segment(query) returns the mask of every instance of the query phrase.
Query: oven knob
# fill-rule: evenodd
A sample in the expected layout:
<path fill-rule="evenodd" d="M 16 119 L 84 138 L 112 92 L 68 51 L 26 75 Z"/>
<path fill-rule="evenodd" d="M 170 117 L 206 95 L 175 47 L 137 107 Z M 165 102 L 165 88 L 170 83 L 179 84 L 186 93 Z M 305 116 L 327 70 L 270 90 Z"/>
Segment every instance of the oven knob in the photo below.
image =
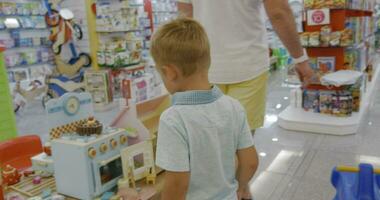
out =
<path fill-rule="evenodd" d="M 100 148 L 100 152 L 103 153 L 105 153 L 108 149 L 107 145 L 105 144 L 101 144 Z"/>
<path fill-rule="evenodd" d="M 113 150 L 114 149 L 118 146 L 116 145 L 118 145 L 116 140 L 112 139 L 110 143 Z"/>
<path fill-rule="evenodd" d="M 120 137 L 120 142 L 123 146 L 127 141 L 127 136 L 123 135 L 121 136 Z"/>
<path fill-rule="evenodd" d="M 94 148 L 90 148 L 88 151 L 88 156 L 91 158 L 95 158 L 95 157 L 97 153 L 95 149 Z"/>

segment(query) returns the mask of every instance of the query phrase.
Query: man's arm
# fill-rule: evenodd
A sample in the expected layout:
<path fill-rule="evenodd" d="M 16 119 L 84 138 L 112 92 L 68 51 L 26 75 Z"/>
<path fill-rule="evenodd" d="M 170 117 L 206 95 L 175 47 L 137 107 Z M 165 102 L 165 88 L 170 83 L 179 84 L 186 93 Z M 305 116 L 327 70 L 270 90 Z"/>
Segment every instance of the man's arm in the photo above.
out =
<path fill-rule="evenodd" d="M 244 195 L 247 195 L 247 191 L 249 194 L 249 181 L 251 180 L 255 173 L 258 167 L 258 162 L 259 164 L 257 153 L 255 147 L 248 147 L 250 148 L 241 149 L 237 151 L 238 163 L 238 167 L 236 175 L 237 179 L 239 183 L 239 188 L 237 193 L 238 195 L 238 200 L 240 200 L 244 197 L 245 199 Z"/>
<path fill-rule="evenodd" d="M 162 193 L 161 199 L 164 200 L 185 200 L 189 184 L 190 177 L 190 173 L 188 172 L 174 172 L 166 171 L 165 174 L 165 180 L 164 187 Z"/>
<path fill-rule="evenodd" d="M 289 5 L 287 0 L 264 0 L 264 5 L 268 16 L 271 22 L 274 29 L 283 43 L 290 53 L 293 58 L 297 58 L 302 57 L 304 53 L 300 41 L 296 26 L 295 20 L 291 9 Z M 297 72 L 299 73 L 301 81 L 305 84 L 309 84 L 314 77 L 314 72 L 309 65 L 308 61 L 304 61 L 306 62 L 301 63 L 296 66 Z"/>
<path fill-rule="evenodd" d="M 178 1 L 177 5 L 179 14 L 181 15 L 179 16 L 183 16 L 193 18 L 193 7 L 191 3 L 191 1 L 187 0 L 180 0 L 182 1 Z"/>

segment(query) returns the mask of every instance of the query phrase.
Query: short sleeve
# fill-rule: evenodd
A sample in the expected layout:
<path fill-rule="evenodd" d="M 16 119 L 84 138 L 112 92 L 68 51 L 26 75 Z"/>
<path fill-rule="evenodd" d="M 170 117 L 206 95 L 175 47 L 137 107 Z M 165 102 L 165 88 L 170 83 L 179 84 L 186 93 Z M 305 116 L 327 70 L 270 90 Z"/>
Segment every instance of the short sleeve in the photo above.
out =
<path fill-rule="evenodd" d="M 168 171 L 179 172 L 186 172 L 190 171 L 189 156 L 189 149 L 187 140 L 185 135 L 185 131 L 183 127 L 178 123 L 173 120 L 169 120 L 164 118 L 161 118 L 159 126 L 157 143 L 156 160 L 156 165 Z"/>
<path fill-rule="evenodd" d="M 192 2 L 192 0 L 177 0 L 177 2 L 182 3 L 187 3 L 191 4 Z"/>
<path fill-rule="evenodd" d="M 243 112 L 241 113 L 242 117 L 239 119 L 242 119 L 242 122 L 240 134 L 238 136 L 238 144 L 237 146 L 238 150 L 247 148 L 253 146 L 253 140 L 252 135 L 248 122 L 245 112 Z"/>

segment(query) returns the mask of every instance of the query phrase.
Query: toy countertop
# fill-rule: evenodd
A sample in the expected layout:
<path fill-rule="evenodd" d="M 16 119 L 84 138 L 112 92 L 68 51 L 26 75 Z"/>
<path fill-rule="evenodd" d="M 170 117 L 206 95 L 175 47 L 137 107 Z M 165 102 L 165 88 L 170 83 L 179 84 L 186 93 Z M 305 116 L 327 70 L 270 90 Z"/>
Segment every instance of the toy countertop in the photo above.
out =
<path fill-rule="evenodd" d="M 143 197 L 147 195 L 151 196 L 150 194 L 154 189 L 156 192 L 156 194 L 152 197 L 148 199 L 151 200 L 159 200 L 160 198 L 160 194 L 163 188 L 164 184 L 164 182 L 165 172 L 158 174 L 156 181 L 156 183 L 154 186 L 150 185 L 148 185 L 145 183 L 145 179 L 143 179 L 137 182 L 136 185 L 137 188 L 141 189 L 140 191 L 142 199 L 145 200 Z M 13 196 L 18 196 L 26 199 L 29 198 L 20 193 L 10 188 L 7 188 L 5 191 L 5 195 L 6 197 Z M 78 200 L 76 199 L 71 197 L 67 197 L 64 199 L 69 200 Z M 20 184 L 25 184 L 23 183 L 28 181 L 24 180 L 21 180 Z"/>

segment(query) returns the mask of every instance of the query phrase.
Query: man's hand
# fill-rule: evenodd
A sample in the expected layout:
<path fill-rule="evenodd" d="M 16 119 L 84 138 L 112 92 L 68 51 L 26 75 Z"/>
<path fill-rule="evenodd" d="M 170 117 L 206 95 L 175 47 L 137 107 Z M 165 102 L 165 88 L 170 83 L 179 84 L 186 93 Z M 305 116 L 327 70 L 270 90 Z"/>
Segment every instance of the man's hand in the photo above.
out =
<path fill-rule="evenodd" d="M 301 81 L 304 87 L 314 83 L 319 83 L 319 78 L 315 75 L 314 71 L 310 66 L 308 62 L 309 61 L 305 61 L 305 62 L 297 64 L 295 67 Z"/>

